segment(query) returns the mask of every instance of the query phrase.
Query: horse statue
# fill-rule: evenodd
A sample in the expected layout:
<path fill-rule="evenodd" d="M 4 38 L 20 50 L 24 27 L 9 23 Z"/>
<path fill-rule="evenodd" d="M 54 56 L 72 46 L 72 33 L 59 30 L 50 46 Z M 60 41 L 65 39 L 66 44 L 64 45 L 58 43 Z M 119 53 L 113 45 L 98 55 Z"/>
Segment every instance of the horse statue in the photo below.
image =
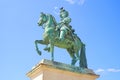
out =
<path fill-rule="evenodd" d="M 47 14 L 41 13 L 40 16 L 38 23 L 39 26 L 43 26 L 44 31 L 43 36 L 43 40 L 35 40 L 36 51 L 37 51 L 40 56 L 41 54 L 41 52 L 38 47 L 38 44 L 42 44 L 47 46 L 47 49 L 44 49 L 50 52 L 51 54 L 51 58 L 53 62 L 54 60 L 54 46 L 61 48 L 63 48 L 67 50 L 71 58 L 72 58 L 71 65 L 75 65 L 75 64 L 79 59 L 79 67 L 86 68 L 87 68 L 87 62 L 85 52 L 85 45 L 76 34 L 71 34 L 73 35 L 73 39 L 72 40 L 70 33 L 69 35 L 67 34 L 65 35 L 65 39 L 62 41 L 61 42 L 58 38 L 60 34 L 60 31 L 58 30 L 56 30 L 56 26 L 60 26 L 59 25 L 56 21 L 54 17 L 50 14 Z"/>

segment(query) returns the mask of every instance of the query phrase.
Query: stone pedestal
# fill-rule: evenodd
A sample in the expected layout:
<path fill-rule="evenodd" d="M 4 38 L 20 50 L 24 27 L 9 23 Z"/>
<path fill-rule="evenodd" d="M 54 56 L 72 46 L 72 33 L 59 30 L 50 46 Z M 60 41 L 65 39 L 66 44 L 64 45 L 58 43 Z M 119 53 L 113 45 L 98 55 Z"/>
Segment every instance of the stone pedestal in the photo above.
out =
<path fill-rule="evenodd" d="M 97 80 L 95 79 L 99 77 L 99 75 L 96 75 L 92 70 L 88 69 L 84 69 L 77 67 L 66 64 L 61 63 L 57 62 L 53 62 L 49 60 L 43 59 L 45 60 L 43 60 L 32 68 L 32 70 L 27 73 L 27 76 L 32 80 Z"/>

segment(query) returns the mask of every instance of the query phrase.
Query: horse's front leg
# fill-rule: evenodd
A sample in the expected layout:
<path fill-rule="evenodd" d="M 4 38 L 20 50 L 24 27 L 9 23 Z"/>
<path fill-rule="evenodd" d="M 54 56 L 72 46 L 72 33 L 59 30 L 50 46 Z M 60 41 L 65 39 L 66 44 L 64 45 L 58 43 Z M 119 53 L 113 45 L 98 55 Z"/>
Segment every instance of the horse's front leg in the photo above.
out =
<path fill-rule="evenodd" d="M 52 40 L 50 40 L 50 50 L 51 56 L 51 60 L 54 61 L 54 41 Z"/>
<path fill-rule="evenodd" d="M 36 50 L 39 55 L 41 55 L 41 52 L 38 47 L 38 44 L 42 44 L 47 45 L 47 43 L 42 40 L 35 40 L 35 44 Z"/>

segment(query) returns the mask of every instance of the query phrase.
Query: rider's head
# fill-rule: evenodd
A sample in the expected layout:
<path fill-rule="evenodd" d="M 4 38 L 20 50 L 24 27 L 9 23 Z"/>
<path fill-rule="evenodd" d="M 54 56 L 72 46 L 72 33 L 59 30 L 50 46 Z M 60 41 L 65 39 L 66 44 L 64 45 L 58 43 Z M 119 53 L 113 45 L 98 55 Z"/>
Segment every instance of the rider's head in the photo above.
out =
<path fill-rule="evenodd" d="M 70 16 L 69 15 L 68 11 L 66 11 L 63 7 L 61 8 L 60 9 L 60 17 L 63 18 Z"/>

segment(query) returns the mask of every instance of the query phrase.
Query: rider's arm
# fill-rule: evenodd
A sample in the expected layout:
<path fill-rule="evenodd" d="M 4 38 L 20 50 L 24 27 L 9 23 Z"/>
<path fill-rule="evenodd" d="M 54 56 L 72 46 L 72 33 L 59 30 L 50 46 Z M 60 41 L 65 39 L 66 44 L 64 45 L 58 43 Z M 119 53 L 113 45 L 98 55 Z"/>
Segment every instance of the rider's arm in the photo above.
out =
<path fill-rule="evenodd" d="M 71 18 L 67 17 L 63 19 L 62 22 L 69 24 L 71 22 Z"/>

